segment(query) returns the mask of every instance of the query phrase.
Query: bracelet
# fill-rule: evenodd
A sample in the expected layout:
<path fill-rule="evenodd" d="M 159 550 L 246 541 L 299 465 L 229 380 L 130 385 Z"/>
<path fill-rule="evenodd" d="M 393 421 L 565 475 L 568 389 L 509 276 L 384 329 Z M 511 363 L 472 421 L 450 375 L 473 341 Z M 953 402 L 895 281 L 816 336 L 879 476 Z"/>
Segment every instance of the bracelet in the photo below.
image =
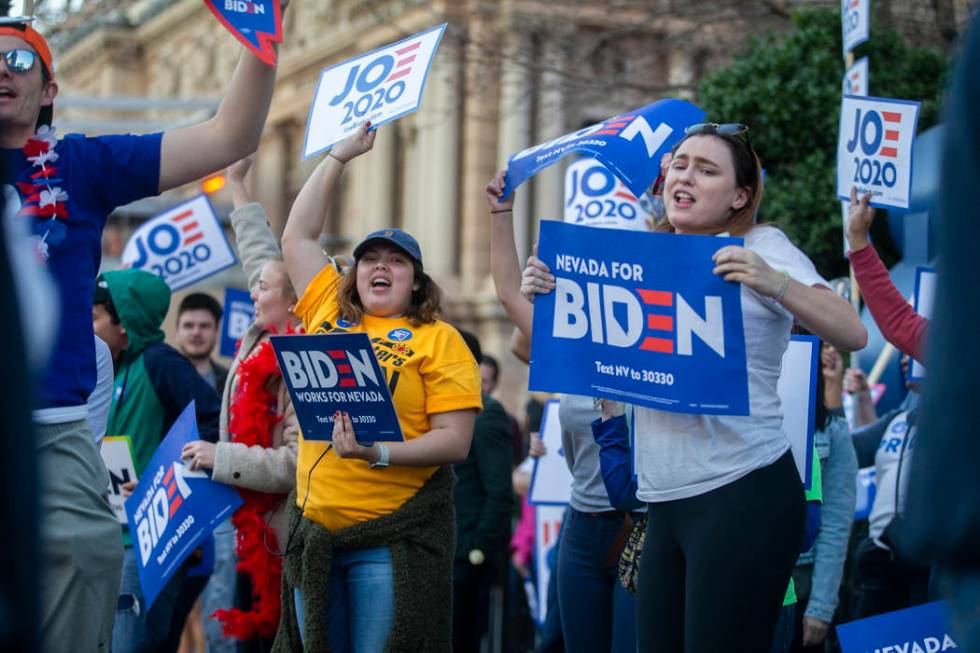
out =
<path fill-rule="evenodd" d="M 335 155 L 331 152 L 327 152 L 327 156 L 334 159 L 340 163 L 342 165 L 344 165 L 348 162 L 341 159 Z"/>
<path fill-rule="evenodd" d="M 511 208 L 505 208 L 507 209 L 503 209 L 491 210 L 490 213 L 493 214 L 497 214 L 509 212 L 511 212 L 514 210 Z"/>
<path fill-rule="evenodd" d="M 784 269 L 780 271 L 783 276 L 783 280 L 778 292 L 775 298 L 777 302 L 781 302 L 789 288 L 790 278 L 788 274 Z"/>

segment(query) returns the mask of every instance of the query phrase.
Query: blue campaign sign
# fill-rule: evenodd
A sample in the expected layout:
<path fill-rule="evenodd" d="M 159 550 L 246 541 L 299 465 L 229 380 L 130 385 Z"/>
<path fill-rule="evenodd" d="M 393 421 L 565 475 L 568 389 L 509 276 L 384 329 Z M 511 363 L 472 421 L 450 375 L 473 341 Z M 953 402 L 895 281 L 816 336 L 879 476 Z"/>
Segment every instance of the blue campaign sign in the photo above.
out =
<path fill-rule="evenodd" d="M 916 270 L 914 297 L 914 308 L 918 314 L 928 319 L 932 319 L 935 300 L 936 286 L 938 279 L 938 273 L 934 268 L 927 266 L 918 266 Z M 911 359 L 908 374 L 908 380 L 914 382 L 922 382 L 926 376 L 926 368 L 919 360 Z"/>
<path fill-rule="evenodd" d="M 957 649 L 957 645 L 951 634 L 948 615 L 948 607 L 943 600 L 897 611 L 837 626 L 837 631 L 843 653 L 934 653 Z"/>
<path fill-rule="evenodd" d="M 205 4 L 228 31 L 261 60 L 270 65 L 275 65 L 277 58 L 274 43 L 282 43 L 282 32 L 280 0 L 204 0 Z"/>
<path fill-rule="evenodd" d="M 567 155 L 576 152 L 594 157 L 621 179 L 635 196 L 640 196 L 660 174 L 660 159 L 682 136 L 686 127 L 703 121 L 706 114 L 693 104 L 680 99 L 665 99 L 628 113 L 619 115 L 551 141 L 531 147 L 510 157 L 506 174 L 504 194 L 508 196 L 523 182 Z"/>
<path fill-rule="evenodd" d="M 609 398 L 673 412 L 742 415 L 749 413 L 747 367 L 742 321 L 740 287 L 713 274 L 712 255 L 723 246 L 743 244 L 740 238 L 682 235 L 589 228 L 552 221 L 541 222 L 538 255 L 556 276 L 556 290 L 535 300 L 529 389 Z"/>
<path fill-rule="evenodd" d="M 233 288 L 227 288 L 225 293 L 222 329 L 220 344 L 220 355 L 232 358 L 236 352 L 237 344 L 254 320 L 254 306 L 249 291 Z"/>
<path fill-rule="evenodd" d="M 332 440 L 334 412 L 349 412 L 358 442 L 402 441 L 403 437 L 384 372 L 378 362 L 370 340 L 365 333 L 273 336 L 272 341 L 305 440 Z"/>
<path fill-rule="evenodd" d="M 783 415 L 782 429 L 790 443 L 793 456 L 805 490 L 810 490 L 812 485 L 815 415 L 820 357 L 820 342 L 817 337 L 806 335 L 792 335 L 782 359 L 780 376 L 777 381 L 777 391 Z"/>
<path fill-rule="evenodd" d="M 206 472 L 186 469 L 181 458 L 181 450 L 185 444 L 199 439 L 193 400 L 179 416 L 146 467 L 133 494 L 125 503 L 129 529 L 137 555 L 138 571 L 146 608 L 150 607 L 162 588 L 187 557 L 210 533 L 242 504 L 242 499 L 232 487 L 211 480 Z"/>

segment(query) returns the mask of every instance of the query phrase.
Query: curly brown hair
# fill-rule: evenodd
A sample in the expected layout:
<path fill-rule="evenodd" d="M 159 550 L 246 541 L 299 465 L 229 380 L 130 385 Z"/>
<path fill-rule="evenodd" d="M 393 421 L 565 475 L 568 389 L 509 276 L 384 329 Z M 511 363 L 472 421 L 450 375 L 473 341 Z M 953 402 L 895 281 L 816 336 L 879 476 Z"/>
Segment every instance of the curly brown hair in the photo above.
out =
<path fill-rule="evenodd" d="M 412 258 L 414 282 L 420 286 L 413 291 L 410 306 L 404 317 L 414 326 L 435 322 L 440 316 L 442 291 L 433 279 L 425 273 L 420 263 Z M 340 318 L 355 324 L 360 322 L 364 309 L 357 289 L 356 278 L 357 260 L 355 264 L 347 269 L 342 278 L 337 294 L 337 300 Z"/>

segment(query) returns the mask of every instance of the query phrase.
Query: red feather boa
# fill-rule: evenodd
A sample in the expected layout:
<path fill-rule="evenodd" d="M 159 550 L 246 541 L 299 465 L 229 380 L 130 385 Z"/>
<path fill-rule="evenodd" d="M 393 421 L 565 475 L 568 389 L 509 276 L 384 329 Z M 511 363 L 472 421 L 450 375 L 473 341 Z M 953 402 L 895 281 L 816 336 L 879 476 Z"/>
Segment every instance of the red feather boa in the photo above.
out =
<path fill-rule="evenodd" d="M 265 514 L 278 507 L 284 496 L 239 488 L 244 503 L 231 519 L 237 530 L 236 550 L 239 560 L 236 569 L 248 575 L 252 585 L 252 608 L 247 612 L 236 608 L 216 611 L 212 616 L 220 621 L 225 635 L 243 641 L 259 638 L 272 639 L 275 635 L 280 617 L 280 586 L 282 570 L 282 559 L 266 550 L 266 542 L 271 550 L 278 551 L 279 545 L 275 531 L 265 523 Z M 272 430 L 283 417 L 276 414 L 277 395 L 267 389 L 268 381 L 282 375 L 271 343 L 267 340 L 259 345 L 256 352 L 241 362 L 238 368 L 238 387 L 230 407 L 229 428 L 233 441 L 248 446 L 272 447 Z"/>

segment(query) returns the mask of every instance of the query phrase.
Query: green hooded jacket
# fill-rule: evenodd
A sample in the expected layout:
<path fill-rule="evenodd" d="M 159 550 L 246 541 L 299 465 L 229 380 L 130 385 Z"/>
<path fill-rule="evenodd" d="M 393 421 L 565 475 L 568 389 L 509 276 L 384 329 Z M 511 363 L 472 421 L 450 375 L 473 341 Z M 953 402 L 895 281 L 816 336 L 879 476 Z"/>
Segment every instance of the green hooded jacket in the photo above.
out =
<path fill-rule="evenodd" d="M 165 417 L 165 409 L 157 394 L 146 368 L 143 353 L 151 344 L 163 342 L 164 336 L 161 327 L 169 308 L 171 293 L 170 288 L 159 276 L 140 270 L 129 269 L 107 272 L 102 275 L 122 325 L 125 329 L 129 344 L 116 364 L 113 398 L 108 419 L 107 434 L 130 437 L 137 475 L 141 474 L 158 446 Z"/>
<path fill-rule="evenodd" d="M 129 269 L 105 273 L 101 275 L 128 339 L 128 346 L 115 362 L 115 379 L 106 435 L 129 437 L 137 479 L 141 475 L 176 419 L 191 401 L 195 402 L 198 431 L 202 440 L 217 442 L 220 400 L 216 392 L 197 372 L 189 360 L 164 342 L 161 327 L 169 308 L 171 290 L 159 276 L 140 270 Z M 124 544 L 130 546 L 128 533 L 124 533 Z"/>
<path fill-rule="evenodd" d="M 137 475 L 141 473 L 177 417 L 191 401 L 195 401 L 199 433 L 202 440 L 216 442 L 220 400 L 216 392 L 197 372 L 189 360 L 164 342 L 161 327 L 169 308 L 171 290 L 159 276 L 140 270 L 130 269 L 103 273 L 102 277 L 130 343 L 116 363 L 114 388 L 107 429 L 109 435 L 129 436 Z"/>

